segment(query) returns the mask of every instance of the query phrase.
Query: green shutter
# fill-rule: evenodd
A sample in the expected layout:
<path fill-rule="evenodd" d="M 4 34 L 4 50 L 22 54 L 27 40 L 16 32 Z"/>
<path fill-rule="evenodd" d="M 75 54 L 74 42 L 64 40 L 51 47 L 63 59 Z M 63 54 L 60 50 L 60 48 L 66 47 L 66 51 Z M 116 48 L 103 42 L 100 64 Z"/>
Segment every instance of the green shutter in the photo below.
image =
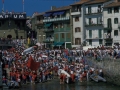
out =
<path fill-rule="evenodd" d="M 92 30 L 89 30 L 89 38 L 92 38 Z"/>
<path fill-rule="evenodd" d="M 91 18 L 89 18 L 89 25 L 91 25 Z"/>
<path fill-rule="evenodd" d="M 102 40 L 99 40 L 99 44 L 102 44 Z"/>
<path fill-rule="evenodd" d="M 102 30 L 100 28 L 98 31 L 99 38 L 102 38 Z"/>
<path fill-rule="evenodd" d="M 92 40 L 89 40 L 89 45 L 92 45 Z"/>
<path fill-rule="evenodd" d="M 110 17 L 107 21 L 108 27 L 109 28 L 111 28 L 111 21 Z"/>

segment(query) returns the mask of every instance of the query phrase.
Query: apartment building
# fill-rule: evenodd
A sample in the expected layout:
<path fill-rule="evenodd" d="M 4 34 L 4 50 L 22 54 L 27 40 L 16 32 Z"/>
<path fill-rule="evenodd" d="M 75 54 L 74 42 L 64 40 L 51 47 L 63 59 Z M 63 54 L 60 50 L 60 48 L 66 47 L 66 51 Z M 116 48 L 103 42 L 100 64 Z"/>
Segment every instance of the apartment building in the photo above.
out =
<path fill-rule="evenodd" d="M 86 38 L 87 45 L 97 46 L 105 44 L 104 43 L 104 39 L 103 32 L 104 34 L 103 20 L 104 22 L 103 17 L 103 9 L 104 5 L 108 4 L 109 1 L 112 2 L 109 0 L 92 0 L 91 1 L 85 4 L 85 24 Z"/>
<path fill-rule="evenodd" d="M 35 27 L 36 25 L 37 33 L 37 41 L 42 45 L 44 45 L 43 41 L 47 38 L 46 37 L 44 31 L 44 23 L 43 22 L 44 16 L 42 16 L 46 13 L 42 12 L 44 13 L 40 13 L 35 16 L 36 18 Z"/>
<path fill-rule="evenodd" d="M 85 33 L 86 31 L 84 29 L 85 21 L 85 17 L 84 19 L 85 15 L 84 16 L 85 12 L 85 3 L 89 2 L 91 0 L 80 0 L 80 1 L 75 3 L 70 6 L 72 6 L 71 10 L 71 14 L 72 18 L 71 17 L 72 23 L 71 22 L 72 26 L 72 47 L 78 47 L 82 44 L 83 44 L 86 38 L 85 36 L 86 34 Z"/>
<path fill-rule="evenodd" d="M 71 35 L 70 20 L 70 8 L 72 7 L 68 6 L 63 6 L 65 7 L 60 7 L 58 8 L 54 7 L 53 6 L 51 10 L 46 12 L 44 15 L 44 21 L 43 19 L 45 30 L 46 36 L 46 40 L 43 42 L 46 43 L 46 48 L 58 47 L 59 48 L 71 48 Z"/>
<path fill-rule="evenodd" d="M 120 44 L 120 0 L 113 0 L 115 1 L 107 5 L 105 5 L 103 14 L 104 22 L 104 35 L 103 33 L 104 37 L 104 42 L 106 46 L 111 46 L 115 44 Z"/>

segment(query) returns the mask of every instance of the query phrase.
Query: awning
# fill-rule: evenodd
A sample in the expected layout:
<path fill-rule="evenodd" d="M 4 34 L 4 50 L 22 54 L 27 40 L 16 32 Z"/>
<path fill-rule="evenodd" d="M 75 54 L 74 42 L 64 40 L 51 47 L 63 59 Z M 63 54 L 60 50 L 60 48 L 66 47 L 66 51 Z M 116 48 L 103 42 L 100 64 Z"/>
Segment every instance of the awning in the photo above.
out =
<path fill-rule="evenodd" d="M 59 43 L 56 42 L 54 42 L 53 46 L 55 46 Z"/>
<path fill-rule="evenodd" d="M 45 17 L 49 17 L 52 13 L 47 13 L 43 15 Z"/>
<path fill-rule="evenodd" d="M 55 12 L 54 11 L 53 16 L 60 15 L 64 14 L 65 11 L 61 11 L 59 12 Z"/>
<path fill-rule="evenodd" d="M 62 46 L 64 43 L 65 42 L 60 42 L 55 46 Z"/>
<path fill-rule="evenodd" d="M 59 11 L 59 15 L 61 15 L 65 13 L 65 11 L 61 11 L 60 13 Z"/>
<path fill-rule="evenodd" d="M 43 26 L 45 27 L 51 27 L 49 26 L 53 23 L 48 23 Z"/>

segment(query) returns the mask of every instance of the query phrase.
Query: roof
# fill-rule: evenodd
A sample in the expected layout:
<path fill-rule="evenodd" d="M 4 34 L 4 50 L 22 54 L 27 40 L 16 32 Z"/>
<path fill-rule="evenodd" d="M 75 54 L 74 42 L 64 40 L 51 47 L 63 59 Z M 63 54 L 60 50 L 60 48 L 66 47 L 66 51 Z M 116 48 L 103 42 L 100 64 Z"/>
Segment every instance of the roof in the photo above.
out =
<path fill-rule="evenodd" d="M 91 1 L 85 4 L 94 4 L 103 3 L 108 1 L 110 0 L 95 0 Z"/>
<path fill-rule="evenodd" d="M 41 16 L 45 14 L 45 12 L 43 12 L 36 15 L 37 16 Z"/>
<path fill-rule="evenodd" d="M 71 4 L 71 6 L 84 4 L 85 3 L 91 1 L 89 0 L 80 0 L 80 1 L 73 4 Z"/>
<path fill-rule="evenodd" d="M 65 6 L 57 8 L 56 8 L 52 10 L 46 12 L 52 12 L 64 10 L 67 10 L 71 8 L 71 6 Z"/>
<path fill-rule="evenodd" d="M 120 6 L 120 2 L 115 2 L 111 3 L 105 6 L 104 8 L 111 7 L 115 7 Z"/>

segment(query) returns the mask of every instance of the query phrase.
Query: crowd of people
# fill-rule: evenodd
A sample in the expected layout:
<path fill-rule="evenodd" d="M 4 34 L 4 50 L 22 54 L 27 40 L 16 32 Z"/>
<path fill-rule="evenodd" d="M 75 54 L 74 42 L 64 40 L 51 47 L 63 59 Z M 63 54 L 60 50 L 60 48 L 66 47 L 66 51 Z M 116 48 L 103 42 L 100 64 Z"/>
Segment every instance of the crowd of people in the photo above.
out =
<path fill-rule="evenodd" d="M 22 53 L 26 48 L 24 43 L 21 44 L 17 45 L 16 46 L 16 47 L 6 50 L 4 50 L 0 51 L 2 54 L 2 63 L 3 69 L 7 71 L 5 74 L 3 71 L 3 83 L 4 83 L 9 86 L 10 85 L 14 83 L 14 85 L 22 87 L 22 84 L 31 83 L 35 84 L 37 82 L 43 82 L 54 79 L 55 77 L 59 77 L 60 81 L 60 84 L 63 84 L 65 81 L 68 83 L 66 80 L 67 77 L 68 76 L 63 73 L 58 71 L 61 69 L 68 73 L 70 75 L 69 78 L 69 82 L 73 82 L 79 81 L 82 82 L 87 79 L 87 75 L 89 74 L 90 75 L 94 73 L 95 73 L 103 77 L 103 73 L 101 68 L 99 69 L 95 69 L 94 66 L 89 66 L 89 62 L 88 64 L 86 58 L 88 56 L 93 57 L 97 60 L 98 59 L 102 60 L 103 57 L 110 56 L 110 58 L 116 59 L 119 58 L 120 54 L 120 51 L 119 46 L 115 46 L 114 48 L 102 46 L 100 46 L 96 48 L 88 48 L 87 50 L 81 49 L 56 49 L 52 50 L 48 49 L 42 49 L 42 50 L 37 46 L 35 47 L 33 51 L 25 54 L 22 54 Z"/>

